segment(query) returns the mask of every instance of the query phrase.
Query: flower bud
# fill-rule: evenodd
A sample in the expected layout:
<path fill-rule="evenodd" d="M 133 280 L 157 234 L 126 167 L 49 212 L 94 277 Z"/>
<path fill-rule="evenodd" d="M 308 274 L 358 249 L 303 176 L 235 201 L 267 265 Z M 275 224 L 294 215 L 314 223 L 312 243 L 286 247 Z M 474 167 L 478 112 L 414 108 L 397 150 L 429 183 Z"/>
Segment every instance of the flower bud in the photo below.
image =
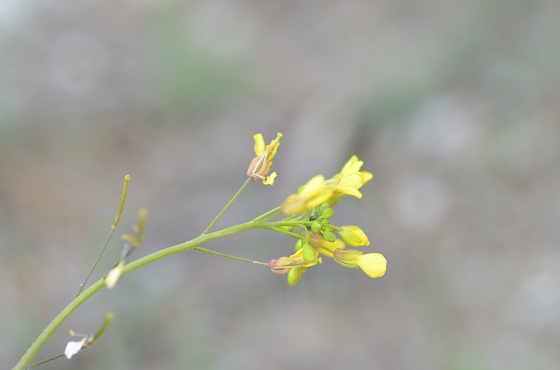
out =
<path fill-rule="evenodd" d="M 322 234 L 324 239 L 329 242 L 334 242 L 336 239 L 336 237 L 334 233 L 330 230 L 323 230 Z"/>
<path fill-rule="evenodd" d="M 321 216 L 325 219 L 327 220 L 331 218 L 334 214 L 334 210 L 332 208 L 328 207 L 324 209 L 323 210 Z"/>
<path fill-rule="evenodd" d="M 323 226 L 320 222 L 316 221 L 314 221 L 311 225 L 311 230 L 315 233 L 317 234 L 321 232 Z"/>
<path fill-rule="evenodd" d="M 353 247 L 366 246 L 370 244 L 369 240 L 363 230 L 357 226 L 351 225 L 350 226 L 346 225 L 342 225 L 338 233 L 341 239 L 348 245 Z"/>
<path fill-rule="evenodd" d="M 317 258 L 318 254 L 318 253 L 310 244 L 306 243 L 304 243 L 302 247 L 302 256 L 305 263 L 309 263 L 313 261 Z"/>
<path fill-rule="evenodd" d="M 303 245 L 303 241 L 302 239 L 298 239 L 295 244 L 294 248 L 294 252 L 295 252 L 299 251 L 302 247 Z"/>
<path fill-rule="evenodd" d="M 288 272 L 287 281 L 290 286 L 294 286 L 298 283 L 306 269 L 307 268 L 302 267 L 300 268 L 294 268 L 292 269 Z"/>

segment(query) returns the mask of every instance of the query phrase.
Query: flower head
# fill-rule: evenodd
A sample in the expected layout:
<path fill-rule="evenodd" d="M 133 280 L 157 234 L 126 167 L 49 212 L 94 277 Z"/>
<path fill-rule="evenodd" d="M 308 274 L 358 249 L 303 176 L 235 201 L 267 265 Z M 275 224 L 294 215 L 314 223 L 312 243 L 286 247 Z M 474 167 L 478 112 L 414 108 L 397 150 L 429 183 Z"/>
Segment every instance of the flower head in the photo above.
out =
<path fill-rule="evenodd" d="M 380 277 L 385 274 L 387 261 L 383 255 L 378 253 L 372 253 L 364 254 L 360 251 L 354 250 L 337 249 L 333 255 L 335 261 L 345 267 L 350 268 L 355 268 L 359 267 L 369 276 L 373 278 Z"/>
<path fill-rule="evenodd" d="M 337 174 L 330 179 L 326 180 L 327 185 L 333 190 L 333 202 L 336 203 L 340 197 L 347 195 L 351 195 L 361 199 L 362 194 L 359 190 L 362 186 L 373 178 L 373 174 L 369 172 L 360 170 L 364 163 L 354 154 L 343 167 L 340 173 Z"/>
<path fill-rule="evenodd" d="M 333 194 L 333 190 L 326 185 L 324 175 L 317 175 L 311 179 L 295 194 L 290 195 L 281 206 L 283 213 L 287 215 L 292 215 L 301 213 L 316 207 L 329 200 Z"/>
<path fill-rule="evenodd" d="M 265 145 L 265 142 L 261 133 L 254 135 L 255 144 L 254 149 L 256 156 L 251 162 L 247 171 L 247 176 L 251 177 L 253 181 L 261 179 L 265 185 L 273 185 L 275 177 L 277 176 L 274 171 L 270 176 L 266 176 L 268 173 L 272 164 L 272 160 L 275 155 L 280 142 L 279 141 L 283 134 L 278 133 L 276 139 L 272 140 L 269 145 Z"/>

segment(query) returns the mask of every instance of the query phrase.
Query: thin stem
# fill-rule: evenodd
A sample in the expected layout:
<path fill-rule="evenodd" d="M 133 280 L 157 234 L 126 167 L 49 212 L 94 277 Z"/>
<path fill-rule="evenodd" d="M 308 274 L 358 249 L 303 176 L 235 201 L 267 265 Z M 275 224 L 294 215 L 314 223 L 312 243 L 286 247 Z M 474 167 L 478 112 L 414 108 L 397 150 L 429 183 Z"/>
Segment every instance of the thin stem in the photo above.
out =
<path fill-rule="evenodd" d="M 293 237 L 297 239 L 303 239 L 303 235 L 294 233 L 290 231 L 283 230 L 283 229 L 279 227 L 275 228 L 277 227 L 271 229 L 273 229 L 273 230 L 286 235 Z"/>
<path fill-rule="evenodd" d="M 312 222 L 308 221 L 297 221 L 281 220 L 283 221 L 279 221 L 269 222 L 267 221 L 259 222 L 256 227 L 258 228 L 271 229 L 275 229 L 283 226 L 300 227 L 306 227 L 311 226 Z"/>
<path fill-rule="evenodd" d="M 281 212 L 277 212 L 279 211 L 281 207 L 279 206 L 253 219 L 253 222 L 262 221 L 267 220 L 271 218 L 276 217 L 277 213 L 279 214 Z"/>
<path fill-rule="evenodd" d="M 194 247 L 193 250 L 195 250 L 206 253 L 221 257 L 223 257 L 243 262 L 245 262 L 259 265 L 269 267 L 269 264 L 244 258 L 231 255 L 207 249 L 200 247 Z"/>
<path fill-rule="evenodd" d="M 85 290 L 67 305 L 51 322 L 36 339 L 12 370 L 22 370 L 29 364 L 46 342 L 60 326 L 74 311 L 95 294 L 106 286 L 103 278 L 102 278 Z M 158 260 L 196 247 L 206 242 L 245 230 L 258 227 L 258 223 L 248 222 L 220 230 L 209 234 L 203 234 L 189 241 L 172 246 L 143 257 L 124 266 L 121 275 L 125 275 L 143 266 Z"/>
<path fill-rule="evenodd" d="M 25 367 L 26 370 L 38 366 L 45 364 L 49 362 L 54 361 L 60 358 L 64 357 L 64 354 L 59 354 L 59 355 L 43 360 L 32 364 Z"/>
<path fill-rule="evenodd" d="M 236 193 L 225 206 L 206 229 L 202 234 L 207 234 L 216 223 L 239 196 L 251 181 L 251 178 L 248 178 L 245 182 Z"/>
<path fill-rule="evenodd" d="M 84 281 L 80 286 L 79 290 L 76 294 L 76 297 L 81 294 L 92 274 L 99 262 L 107 247 L 109 242 L 113 235 L 120 220 L 124 206 L 125 201 L 128 187 L 128 183 L 130 179 L 130 175 L 126 175 L 124 180 L 119 207 L 113 223 L 103 246 L 97 258 Z"/>

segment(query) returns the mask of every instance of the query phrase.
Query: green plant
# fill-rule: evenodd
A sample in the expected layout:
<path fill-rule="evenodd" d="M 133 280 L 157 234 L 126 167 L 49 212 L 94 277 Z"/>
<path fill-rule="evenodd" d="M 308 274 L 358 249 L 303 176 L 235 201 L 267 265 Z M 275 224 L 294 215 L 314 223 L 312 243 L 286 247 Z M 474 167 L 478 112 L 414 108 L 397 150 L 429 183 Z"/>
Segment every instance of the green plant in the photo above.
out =
<path fill-rule="evenodd" d="M 297 284 L 307 269 L 322 264 L 322 256 L 328 257 L 346 268 L 360 268 L 371 278 L 384 276 L 387 260 L 379 253 L 364 253 L 356 249 L 345 247 L 360 247 L 369 245 L 369 239 L 359 226 L 349 225 L 336 226 L 330 223 L 336 205 L 343 196 L 351 195 L 361 199 L 362 195 L 359 189 L 373 178 L 372 174 L 361 170 L 363 163 L 357 156 L 352 156 L 339 173 L 328 179 L 321 175 L 314 176 L 294 194 L 287 197 L 283 204 L 249 221 L 215 231 L 211 231 L 216 223 L 252 181 L 261 181 L 266 185 L 273 185 L 276 173 L 269 174 L 273 159 L 280 144 L 281 133 L 267 146 L 261 134 L 254 135 L 255 144 L 254 149 L 256 156 L 251 162 L 247 171 L 248 178 L 237 192 L 202 233 L 194 239 L 163 249 L 129 263 L 125 261 L 141 244 L 147 220 L 147 211 L 142 209 L 138 212 L 139 223 L 134 228 L 134 234 L 123 234 L 124 247 L 119 260 L 104 278 L 85 288 L 90 277 L 118 225 L 123 210 L 130 176 L 125 177 L 121 199 L 115 219 L 99 255 L 87 277 L 74 298 L 52 321 L 32 344 L 13 369 L 18 370 L 33 367 L 65 356 L 69 359 L 81 350 L 90 346 L 99 338 L 114 317 L 113 313 L 109 312 L 99 330 L 93 334 L 82 335 L 79 341 L 69 341 L 63 354 L 29 365 L 36 354 L 63 322 L 81 305 L 103 288 L 111 289 L 116 285 L 120 277 L 157 260 L 188 250 L 196 250 L 218 256 L 269 267 L 272 272 L 278 274 L 286 274 L 288 284 L 293 285 Z M 205 242 L 250 229 L 266 229 L 293 237 L 295 241 L 294 253 L 265 263 L 222 253 L 201 247 Z"/>

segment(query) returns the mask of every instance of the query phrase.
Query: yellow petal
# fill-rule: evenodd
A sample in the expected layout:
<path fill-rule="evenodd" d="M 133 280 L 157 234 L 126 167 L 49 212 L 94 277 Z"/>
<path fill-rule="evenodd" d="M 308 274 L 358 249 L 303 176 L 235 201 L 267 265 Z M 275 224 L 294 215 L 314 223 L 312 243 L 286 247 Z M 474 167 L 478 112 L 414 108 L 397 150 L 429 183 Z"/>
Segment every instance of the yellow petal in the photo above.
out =
<path fill-rule="evenodd" d="M 262 134 L 259 133 L 254 135 L 255 144 L 254 149 L 255 153 L 257 156 L 261 156 L 264 153 L 265 149 L 265 143 Z"/>
<path fill-rule="evenodd" d="M 361 175 L 362 179 L 362 185 L 363 185 L 373 179 L 374 175 L 371 173 L 366 171 L 362 171 L 358 173 Z"/>
<path fill-rule="evenodd" d="M 363 165 L 363 161 L 359 160 L 357 156 L 353 155 L 343 167 L 340 173 L 341 174 L 347 174 L 351 173 L 358 172 Z"/>
<path fill-rule="evenodd" d="M 277 176 L 276 172 L 274 172 L 267 177 L 263 179 L 263 184 L 268 185 L 273 185 L 274 183 L 274 181 Z"/>
<path fill-rule="evenodd" d="M 301 189 L 298 193 L 290 195 L 285 201 L 282 206 L 282 211 L 286 214 L 296 214 L 301 213 L 318 206 L 327 201 L 333 196 L 333 190 L 328 187 L 325 183 L 324 175 L 317 175 L 308 181 Z"/>
<path fill-rule="evenodd" d="M 378 253 L 371 253 L 360 256 L 357 263 L 360 268 L 369 276 L 373 278 L 380 277 L 385 274 L 386 270 L 387 261 L 383 255 Z"/>

